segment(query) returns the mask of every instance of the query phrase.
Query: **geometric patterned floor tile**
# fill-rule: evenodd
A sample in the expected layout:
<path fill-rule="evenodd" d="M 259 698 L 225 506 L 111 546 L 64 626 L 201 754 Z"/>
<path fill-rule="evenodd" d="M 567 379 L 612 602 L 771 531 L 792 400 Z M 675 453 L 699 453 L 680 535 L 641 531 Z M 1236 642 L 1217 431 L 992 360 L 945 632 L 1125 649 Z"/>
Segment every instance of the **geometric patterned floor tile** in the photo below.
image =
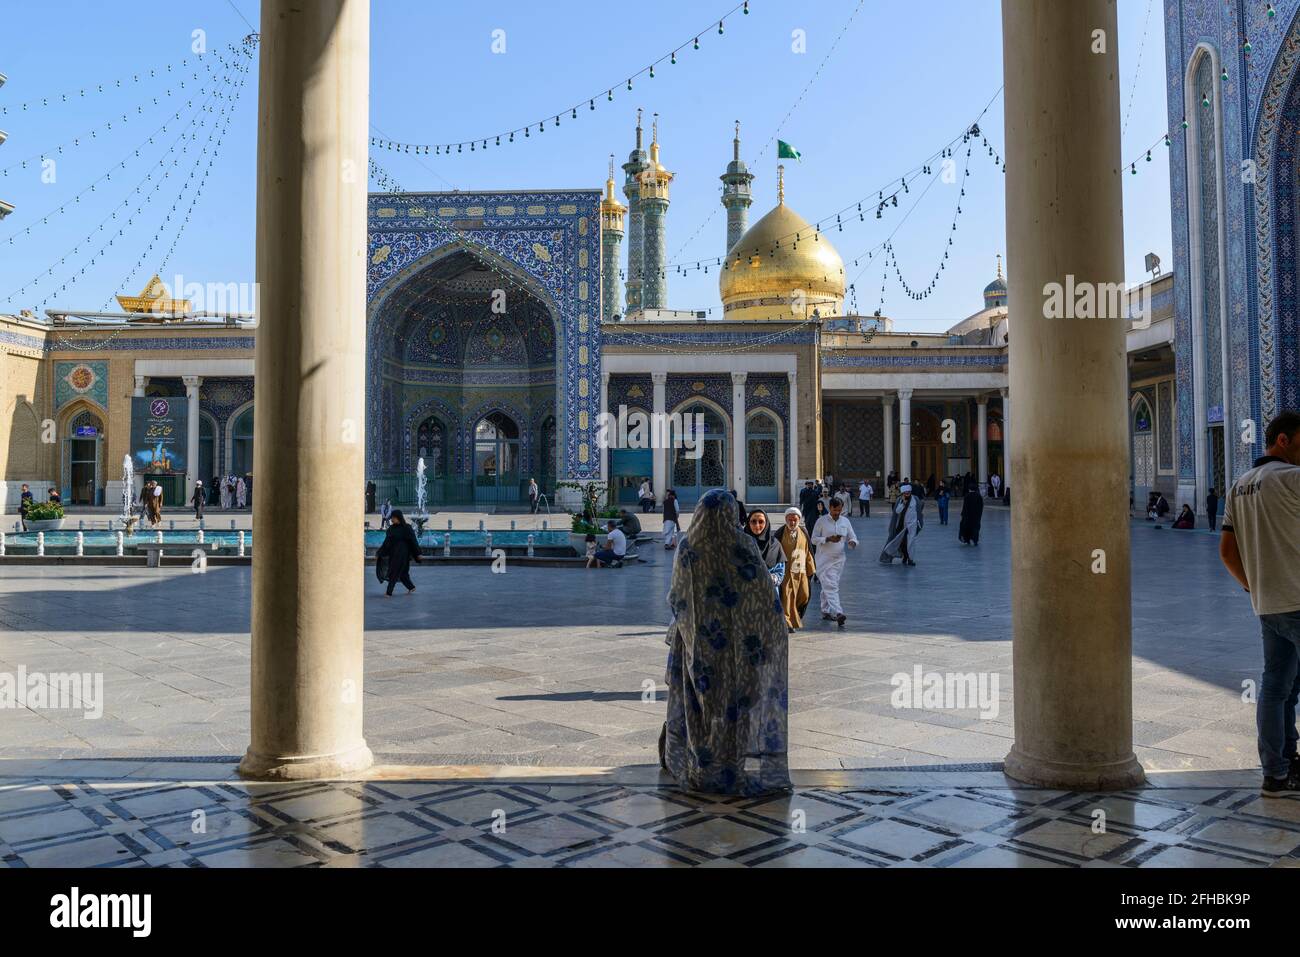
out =
<path fill-rule="evenodd" d="M 747 798 L 689 794 L 649 769 L 631 768 L 623 776 L 575 775 L 570 779 L 476 769 L 439 769 L 420 779 L 253 784 L 207 770 L 193 780 L 113 779 L 74 773 L 63 778 L 0 778 L 0 867 L 285 867 L 836 868 L 1271 867 L 1300 865 L 1300 799 L 1261 800 L 1256 789 L 1205 782 L 1101 794 L 1043 791 L 992 784 L 990 776 L 894 774 L 869 786 L 832 775 L 787 792 Z"/>

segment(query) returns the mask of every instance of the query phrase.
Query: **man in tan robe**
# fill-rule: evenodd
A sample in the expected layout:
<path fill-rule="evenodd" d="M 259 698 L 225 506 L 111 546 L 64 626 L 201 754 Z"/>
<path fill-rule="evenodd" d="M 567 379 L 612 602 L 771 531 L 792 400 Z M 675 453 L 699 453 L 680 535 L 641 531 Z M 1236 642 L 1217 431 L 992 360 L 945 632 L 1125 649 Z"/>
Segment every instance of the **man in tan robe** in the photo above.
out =
<path fill-rule="evenodd" d="M 801 515 L 799 509 L 792 507 L 785 512 L 785 524 L 777 535 L 785 557 L 786 571 L 780 589 L 780 596 L 787 624 L 790 630 L 796 630 L 802 627 L 802 613 L 810 600 L 811 590 L 810 581 L 816 570 L 808 536 L 800 525 Z"/>

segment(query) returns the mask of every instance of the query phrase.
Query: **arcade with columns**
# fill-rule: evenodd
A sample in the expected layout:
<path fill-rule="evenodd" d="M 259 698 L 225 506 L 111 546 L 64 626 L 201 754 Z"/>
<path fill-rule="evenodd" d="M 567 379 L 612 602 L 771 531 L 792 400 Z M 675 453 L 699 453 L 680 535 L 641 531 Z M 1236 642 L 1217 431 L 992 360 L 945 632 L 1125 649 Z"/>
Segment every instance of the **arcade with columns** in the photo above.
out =
<path fill-rule="evenodd" d="M 262 7 L 257 267 L 263 312 L 277 318 L 259 327 L 256 360 L 259 400 L 254 469 L 302 492 L 291 502 L 254 501 L 254 521 L 260 556 L 253 573 L 251 742 L 240 769 L 253 778 L 304 779 L 353 774 L 373 763 L 363 732 L 363 575 L 356 557 L 365 451 L 342 427 L 366 414 L 366 337 L 355 317 L 367 311 L 367 196 L 363 185 L 337 176 L 340 166 L 365 163 L 368 143 L 369 2 L 328 0 L 309 5 L 269 0 Z M 1144 779 L 1133 752 L 1129 522 L 1123 494 L 1129 478 L 1128 377 L 1124 325 L 1108 321 L 1053 322 L 1027 307 L 1002 362 L 1013 389 L 1017 435 L 1010 472 L 1019 505 L 1013 511 L 1012 591 L 1015 673 L 1015 740 L 1005 770 L 1018 780 L 1064 788 L 1130 787 Z M 1095 55 L 1086 40 L 1097 28 L 1116 33 L 1116 7 L 1106 0 L 1007 0 L 1003 5 L 1007 164 L 1018 179 L 1007 198 L 1009 301 L 1033 304 L 1047 285 L 1068 274 L 1095 283 L 1123 275 L 1122 195 L 1117 47 Z M 771 343 L 754 356 L 775 352 L 770 370 L 710 368 L 732 391 L 731 414 L 747 426 L 751 383 L 762 374 L 787 387 L 789 473 L 821 448 L 823 421 L 798 411 L 821 384 L 819 329 L 803 325 L 788 333 L 810 339 Z M 595 477 L 604 453 L 585 444 L 582 415 L 601 408 L 605 371 L 613 388 L 619 353 L 651 332 L 629 324 L 594 345 L 565 338 L 564 352 L 590 348 L 575 368 L 577 401 L 566 409 L 565 463 Z M 722 292 L 728 320 L 789 308 L 790 290 L 724 275 Z M 658 352 L 673 357 L 685 338 L 712 336 L 714 342 L 749 333 L 726 320 L 720 324 L 672 323 L 654 335 Z M 619 368 L 619 374 L 648 374 L 652 405 L 669 406 L 671 358 Z M 1065 487 L 1097 493 L 1085 524 L 1074 510 L 1051 509 Z M 869 388 L 873 373 L 850 354 L 832 375 L 856 376 L 843 386 Z M 563 332 L 592 330 L 597 311 L 559 319 Z M 1092 575 L 1086 558 L 1100 547 L 1110 556 L 1110 575 Z M 949 387 L 984 395 L 1007 383 L 957 381 Z M 746 265 L 746 235 L 736 243 L 735 272 L 766 267 Z M 900 424 L 911 417 L 915 392 L 899 398 Z M 823 287 L 844 287 L 826 260 Z M 788 255 L 771 264 L 773 275 L 792 264 Z M 666 195 L 668 176 L 651 175 Z M 1043 118 L 1070 114 L 1069 125 Z M 899 453 L 912 441 L 904 428 Z"/>

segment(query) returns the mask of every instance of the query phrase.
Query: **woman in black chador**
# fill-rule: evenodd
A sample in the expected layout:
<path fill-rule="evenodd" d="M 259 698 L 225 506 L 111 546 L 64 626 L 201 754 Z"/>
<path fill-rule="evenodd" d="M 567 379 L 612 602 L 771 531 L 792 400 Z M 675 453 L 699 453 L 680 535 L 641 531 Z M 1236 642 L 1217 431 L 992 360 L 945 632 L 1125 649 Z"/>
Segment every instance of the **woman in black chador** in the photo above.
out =
<path fill-rule="evenodd" d="M 959 530 L 959 541 L 964 544 L 978 545 L 982 521 L 983 500 L 976 484 L 972 483 L 967 485 L 967 490 L 962 506 Z"/>
<path fill-rule="evenodd" d="M 400 581 L 408 589 L 408 594 L 414 592 L 415 587 L 409 576 L 410 560 L 420 562 L 422 553 L 414 530 L 409 524 L 405 523 L 403 513 L 395 509 L 391 514 L 391 523 L 387 530 L 385 539 L 376 555 L 376 573 L 379 580 L 387 582 L 386 596 L 391 597 L 396 583 Z"/>

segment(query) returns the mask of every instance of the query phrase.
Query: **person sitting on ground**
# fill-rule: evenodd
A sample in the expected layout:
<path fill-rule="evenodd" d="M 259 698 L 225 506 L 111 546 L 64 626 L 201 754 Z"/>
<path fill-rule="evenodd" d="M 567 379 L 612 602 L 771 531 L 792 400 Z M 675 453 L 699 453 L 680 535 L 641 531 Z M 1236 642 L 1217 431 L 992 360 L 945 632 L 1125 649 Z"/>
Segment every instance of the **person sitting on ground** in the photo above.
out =
<path fill-rule="evenodd" d="M 1179 529 L 1193 529 L 1195 526 L 1195 517 L 1189 505 L 1184 504 L 1178 517 L 1173 524 L 1172 528 Z"/>
<path fill-rule="evenodd" d="M 607 523 L 607 537 L 606 548 L 596 551 L 595 557 L 601 567 L 622 567 L 627 548 L 627 539 L 615 520 L 611 519 Z"/>
<path fill-rule="evenodd" d="M 1156 510 L 1157 520 L 1161 520 L 1172 510 L 1163 494 L 1158 494 L 1156 502 Z"/>

